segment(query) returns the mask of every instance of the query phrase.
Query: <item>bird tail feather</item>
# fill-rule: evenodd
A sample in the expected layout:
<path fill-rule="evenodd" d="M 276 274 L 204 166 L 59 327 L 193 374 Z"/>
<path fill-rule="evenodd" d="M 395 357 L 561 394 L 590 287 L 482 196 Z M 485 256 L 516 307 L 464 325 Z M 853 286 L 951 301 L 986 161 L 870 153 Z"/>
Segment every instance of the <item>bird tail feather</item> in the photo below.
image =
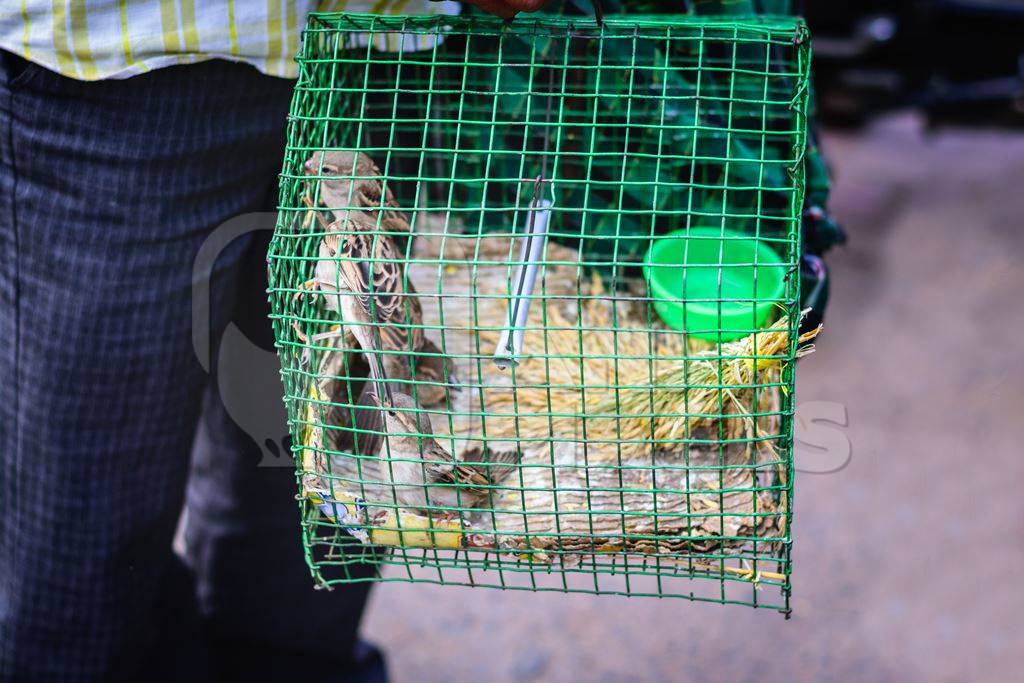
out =
<path fill-rule="evenodd" d="M 357 407 L 349 409 L 355 414 L 351 429 L 342 431 L 343 440 L 340 446 L 342 451 L 356 453 L 362 455 L 375 456 L 379 453 L 384 427 L 379 400 L 372 382 L 366 381 L 358 398 Z"/>
<path fill-rule="evenodd" d="M 518 467 L 521 457 L 521 451 L 515 448 L 499 450 L 495 450 L 485 446 L 481 446 L 466 451 L 463 455 L 464 461 L 471 464 L 493 484 L 499 483 L 512 474 Z"/>

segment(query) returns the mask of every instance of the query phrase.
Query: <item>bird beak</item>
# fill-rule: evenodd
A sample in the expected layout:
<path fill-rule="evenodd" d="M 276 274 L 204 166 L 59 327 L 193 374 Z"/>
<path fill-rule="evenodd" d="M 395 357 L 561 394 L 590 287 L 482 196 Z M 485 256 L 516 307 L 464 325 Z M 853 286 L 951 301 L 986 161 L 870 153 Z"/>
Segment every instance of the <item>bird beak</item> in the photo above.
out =
<path fill-rule="evenodd" d="M 317 175 L 316 165 L 312 159 L 308 159 L 310 160 L 305 161 L 303 167 L 306 175 Z"/>

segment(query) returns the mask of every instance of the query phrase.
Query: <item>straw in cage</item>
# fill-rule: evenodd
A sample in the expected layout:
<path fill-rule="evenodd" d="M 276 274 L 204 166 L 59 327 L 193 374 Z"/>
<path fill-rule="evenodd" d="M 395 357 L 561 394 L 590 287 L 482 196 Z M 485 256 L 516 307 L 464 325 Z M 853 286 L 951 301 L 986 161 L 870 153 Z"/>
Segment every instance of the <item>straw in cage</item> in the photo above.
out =
<path fill-rule="evenodd" d="M 497 350 L 510 317 L 507 308 L 474 305 L 481 297 L 500 298 L 509 292 L 508 254 L 514 249 L 508 236 L 454 236 L 446 240 L 421 241 L 408 268 L 410 280 L 424 293 L 444 261 L 443 296 L 421 295 L 425 328 L 440 326 L 440 321 L 471 321 L 471 325 L 445 325 L 444 346 L 457 362 L 459 377 L 473 378 L 474 390 L 455 393 L 450 409 L 430 412 L 432 432 L 458 456 L 473 447 L 520 448 L 523 456 L 518 471 L 500 485 L 482 509 L 464 509 L 455 521 L 396 506 L 393 487 L 380 472 L 386 458 L 348 455 L 355 435 L 344 415 L 353 398 L 338 395 L 340 351 L 324 350 L 307 408 L 303 481 L 308 497 L 319 503 L 322 511 L 364 541 L 387 545 L 503 549 L 546 560 L 565 554 L 621 551 L 664 554 L 739 550 L 751 540 L 779 538 L 785 533 L 785 469 L 771 442 L 779 432 L 778 392 L 770 388 L 781 371 L 781 352 L 788 348 L 789 336 L 785 318 L 764 331 L 724 346 L 699 349 L 680 335 L 650 327 L 639 297 L 609 297 L 598 277 L 580 279 L 579 253 L 556 243 L 545 244 L 544 300 L 530 309 L 521 342 L 526 349 L 549 349 L 547 356 L 524 357 L 511 373 L 480 359 L 477 348 Z"/>

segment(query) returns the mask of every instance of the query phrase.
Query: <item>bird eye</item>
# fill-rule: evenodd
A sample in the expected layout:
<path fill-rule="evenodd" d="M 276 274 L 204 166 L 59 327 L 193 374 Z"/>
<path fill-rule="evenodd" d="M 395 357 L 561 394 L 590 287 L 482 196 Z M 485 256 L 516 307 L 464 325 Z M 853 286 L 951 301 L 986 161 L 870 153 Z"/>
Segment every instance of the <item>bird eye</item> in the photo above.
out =
<path fill-rule="evenodd" d="M 325 165 L 322 168 L 322 175 L 337 175 L 337 169 L 335 166 Z"/>

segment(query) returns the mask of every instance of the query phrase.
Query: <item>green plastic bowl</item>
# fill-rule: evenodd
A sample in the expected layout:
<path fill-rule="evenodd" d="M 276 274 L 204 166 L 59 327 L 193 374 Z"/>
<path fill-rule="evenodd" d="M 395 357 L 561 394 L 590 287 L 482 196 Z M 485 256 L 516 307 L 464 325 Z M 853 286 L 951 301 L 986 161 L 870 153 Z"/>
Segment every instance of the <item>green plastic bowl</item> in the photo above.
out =
<path fill-rule="evenodd" d="M 741 338 L 766 325 L 774 305 L 780 302 L 783 296 L 785 269 L 779 255 L 763 242 L 739 233 L 718 228 L 698 227 L 671 232 L 653 241 L 646 255 L 643 270 L 656 311 L 667 326 L 701 339 L 729 341 Z"/>

